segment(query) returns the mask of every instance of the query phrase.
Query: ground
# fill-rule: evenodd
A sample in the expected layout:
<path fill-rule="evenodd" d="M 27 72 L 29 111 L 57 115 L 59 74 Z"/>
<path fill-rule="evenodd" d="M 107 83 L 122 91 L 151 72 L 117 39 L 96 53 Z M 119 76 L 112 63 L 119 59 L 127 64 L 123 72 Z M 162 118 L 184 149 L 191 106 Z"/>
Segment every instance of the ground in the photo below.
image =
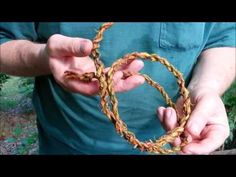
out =
<path fill-rule="evenodd" d="M 30 97 L 26 96 L 28 91 L 22 90 L 19 86 L 21 83 L 21 78 L 17 77 L 11 77 L 3 86 L 0 97 L 0 154 L 12 154 L 10 155 L 19 154 L 37 154 L 38 150 L 38 141 L 36 123 L 36 116 L 33 109 Z"/>

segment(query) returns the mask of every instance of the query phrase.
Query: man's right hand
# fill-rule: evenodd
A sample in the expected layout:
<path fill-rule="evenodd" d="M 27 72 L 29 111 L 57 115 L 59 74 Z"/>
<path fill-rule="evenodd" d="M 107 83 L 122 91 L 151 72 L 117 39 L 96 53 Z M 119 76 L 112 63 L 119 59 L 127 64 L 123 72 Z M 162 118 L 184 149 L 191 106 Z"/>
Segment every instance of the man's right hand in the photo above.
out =
<path fill-rule="evenodd" d="M 48 58 L 49 62 L 49 66 L 52 73 L 57 83 L 62 86 L 65 90 L 86 95 L 94 95 L 98 93 L 99 89 L 99 85 L 98 80 L 95 79 L 90 82 L 85 82 L 77 80 L 68 80 L 66 82 L 63 76 L 66 70 L 73 71 L 82 74 L 88 72 L 95 72 L 96 70 L 93 60 L 89 56 L 91 52 L 93 45 L 91 41 L 87 39 L 66 37 L 66 36 L 55 34 L 49 38 L 46 46 L 44 50 Z M 122 92 L 130 90 L 144 83 L 145 80 L 142 76 L 136 75 L 131 76 L 127 78 L 123 79 L 123 71 L 138 72 L 143 68 L 144 64 L 141 60 L 135 60 L 121 67 L 119 71 L 116 72 L 113 79 L 116 92 Z M 104 69 L 108 71 L 108 68 Z"/>

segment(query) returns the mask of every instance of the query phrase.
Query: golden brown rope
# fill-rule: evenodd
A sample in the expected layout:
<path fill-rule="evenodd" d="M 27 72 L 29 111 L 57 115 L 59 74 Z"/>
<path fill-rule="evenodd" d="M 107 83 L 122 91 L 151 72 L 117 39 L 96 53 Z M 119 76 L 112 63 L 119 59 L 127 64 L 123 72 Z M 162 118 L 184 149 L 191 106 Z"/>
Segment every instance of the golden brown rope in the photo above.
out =
<path fill-rule="evenodd" d="M 188 90 L 185 87 L 185 82 L 181 73 L 165 59 L 155 54 L 149 54 L 145 52 L 136 52 L 128 54 L 114 62 L 107 73 L 104 73 L 104 65 L 100 59 L 100 55 L 99 50 L 101 40 L 102 41 L 104 32 L 114 24 L 112 22 L 108 22 L 103 24 L 98 31 L 96 36 L 93 41 L 93 48 L 91 53 L 91 57 L 94 61 L 96 69 L 96 73 L 92 72 L 81 75 L 71 71 L 66 71 L 64 74 L 65 79 L 78 79 L 82 81 L 88 82 L 95 78 L 99 81 L 99 93 L 101 100 L 101 104 L 102 110 L 107 117 L 111 120 L 115 127 L 116 131 L 136 148 L 138 148 L 143 151 L 154 153 L 168 154 L 178 152 L 188 142 L 184 138 L 184 129 L 188 119 L 189 119 L 191 112 L 191 104 Z M 126 124 L 122 120 L 119 115 L 118 105 L 118 101 L 116 95 L 113 85 L 113 79 L 114 73 L 118 70 L 120 66 L 136 59 L 149 60 L 153 62 L 159 62 L 165 66 L 176 78 L 180 90 L 180 94 L 183 98 L 183 104 L 182 117 L 180 117 L 178 113 L 177 114 L 179 126 L 174 129 L 170 131 L 165 135 L 156 140 L 150 140 L 143 142 L 139 141 L 133 133 L 129 131 Z M 148 76 L 144 74 L 136 73 L 124 73 L 125 77 L 128 77 L 133 74 L 139 74 L 145 78 L 146 82 L 158 90 L 162 95 L 168 105 L 174 108 L 177 112 L 176 107 L 174 103 L 162 87 Z M 174 141 L 178 137 L 182 137 L 182 145 L 168 149 L 163 148 L 163 146 Z M 109 106 L 108 101 L 111 103 L 111 107 Z"/>

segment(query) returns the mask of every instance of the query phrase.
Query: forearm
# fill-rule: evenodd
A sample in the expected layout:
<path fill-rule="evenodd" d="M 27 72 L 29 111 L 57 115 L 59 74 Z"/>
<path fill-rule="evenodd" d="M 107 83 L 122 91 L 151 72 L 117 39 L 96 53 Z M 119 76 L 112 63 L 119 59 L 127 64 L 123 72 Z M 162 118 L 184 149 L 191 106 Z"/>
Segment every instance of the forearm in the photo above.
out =
<path fill-rule="evenodd" d="M 48 58 L 46 55 L 45 48 L 45 44 L 36 44 L 32 42 L 25 40 L 13 40 L 0 45 L 0 72 L 5 73 L 10 75 L 21 76 L 34 76 L 45 75 L 50 74 L 50 71 L 48 62 Z"/>
<path fill-rule="evenodd" d="M 235 48 L 228 48 L 225 47 L 221 48 L 215 48 L 209 49 L 203 52 L 198 60 L 198 62 L 194 70 L 193 76 L 188 87 L 190 91 L 194 91 L 201 92 L 207 91 L 214 92 L 220 95 L 222 95 L 227 89 L 233 81 L 234 80 L 236 75 L 235 70 L 236 62 L 235 64 L 236 57 Z"/>

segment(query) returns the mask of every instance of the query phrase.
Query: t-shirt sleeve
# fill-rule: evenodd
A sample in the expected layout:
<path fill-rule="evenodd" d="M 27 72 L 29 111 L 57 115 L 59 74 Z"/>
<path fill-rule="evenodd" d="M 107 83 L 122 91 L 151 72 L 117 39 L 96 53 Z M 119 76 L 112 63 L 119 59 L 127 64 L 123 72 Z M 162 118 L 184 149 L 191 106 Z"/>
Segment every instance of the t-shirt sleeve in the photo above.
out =
<path fill-rule="evenodd" d="M 212 29 L 210 30 L 209 35 L 207 39 L 206 43 L 204 47 L 204 50 L 211 48 L 220 47 L 235 47 L 236 45 L 236 23 L 231 23 L 227 22 L 223 23 L 217 22 L 219 23 L 214 23 L 214 25 L 212 25 Z"/>
<path fill-rule="evenodd" d="M 35 23 L 29 22 L 0 22 L 0 44 L 2 44 L 9 41 L 13 40 L 22 39 L 33 41 L 35 41 L 37 40 L 37 36 L 36 27 Z"/>

